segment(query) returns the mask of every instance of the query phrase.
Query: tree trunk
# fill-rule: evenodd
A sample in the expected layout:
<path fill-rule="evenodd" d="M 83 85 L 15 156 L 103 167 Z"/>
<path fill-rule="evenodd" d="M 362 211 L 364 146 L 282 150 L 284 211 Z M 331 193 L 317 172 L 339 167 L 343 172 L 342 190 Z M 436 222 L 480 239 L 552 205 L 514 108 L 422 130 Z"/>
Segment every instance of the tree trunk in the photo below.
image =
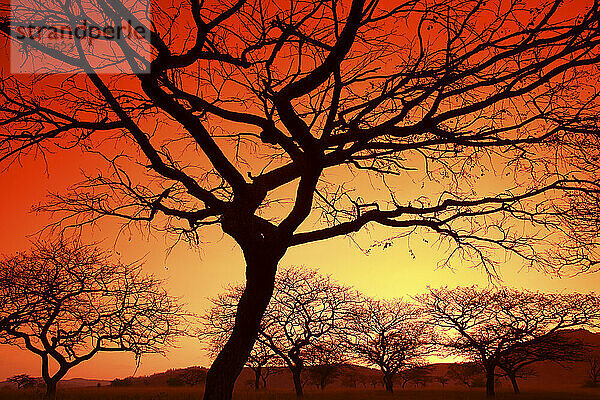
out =
<path fill-rule="evenodd" d="M 53 376 L 50 375 L 49 370 L 49 359 L 47 354 L 42 355 L 42 369 L 41 367 L 42 378 L 46 386 L 45 398 L 49 400 L 53 400 L 56 398 L 57 384 L 67 372 L 68 368 L 63 365 L 59 369 Z"/>
<path fill-rule="evenodd" d="M 238 304 L 234 327 L 227 342 L 212 364 L 207 374 L 204 396 L 204 400 L 231 400 L 235 382 L 246 362 L 257 337 L 262 317 L 273 293 L 277 264 L 285 252 L 281 247 L 277 248 L 266 241 L 254 241 L 248 240 L 242 247 L 247 264 L 246 271 L 246 286 Z"/>
<path fill-rule="evenodd" d="M 388 375 L 384 375 L 383 382 L 384 380 L 384 385 L 387 392 L 392 393 L 393 393 L 393 376 Z"/>
<path fill-rule="evenodd" d="M 258 366 L 258 367 L 254 369 L 255 375 L 254 391 L 258 391 L 260 387 L 261 370 L 262 370 L 261 366 Z"/>
<path fill-rule="evenodd" d="M 494 370 L 492 367 L 490 370 L 486 370 L 486 397 L 489 398 L 495 398 L 495 377 Z"/>
<path fill-rule="evenodd" d="M 510 380 L 515 394 L 519 394 L 520 392 L 520 390 L 517 381 L 516 374 L 507 374 Z"/>
<path fill-rule="evenodd" d="M 303 395 L 303 389 L 301 379 L 301 370 L 300 368 L 296 368 L 292 370 L 292 374 L 296 397 L 302 397 Z"/>
<path fill-rule="evenodd" d="M 46 383 L 46 399 L 50 400 L 54 400 L 56 397 L 56 393 L 57 383 L 55 380 L 51 380 L 44 383 Z"/>

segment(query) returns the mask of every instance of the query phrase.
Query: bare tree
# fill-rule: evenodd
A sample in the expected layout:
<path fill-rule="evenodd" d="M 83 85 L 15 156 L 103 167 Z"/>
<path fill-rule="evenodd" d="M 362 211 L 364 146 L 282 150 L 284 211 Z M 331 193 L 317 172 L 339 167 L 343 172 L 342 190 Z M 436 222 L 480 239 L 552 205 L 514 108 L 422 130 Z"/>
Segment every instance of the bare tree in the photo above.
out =
<path fill-rule="evenodd" d="M 311 380 L 316 386 L 322 390 L 328 385 L 332 383 L 340 374 L 341 367 L 348 361 L 347 350 L 343 345 L 342 340 L 334 342 L 321 342 L 311 347 L 307 353 L 307 358 L 309 361 L 308 373 Z"/>
<path fill-rule="evenodd" d="M 0 159 L 9 164 L 23 161 L 28 155 L 75 147 L 107 163 L 107 169 L 88 174 L 68 192 L 54 195 L 38 209 L 54 212 L 63 227 L 94 223 L 104 216 L 123 218 L 127 224 L 146 224 L 197 243 L 201 228 L 217 225 L 240 245 L 246 262 L 246 285 L 231 336 L 210 369 L 204 397 L 211 400 L 231 399 L 232 388 L 251 350 L 273 290 L 278 262 L 290 247 L 357 232 L 366 226 L 382 226 L 391 238 L 430 231 L 449 246 L 449 256 L 458 256 L 494 271 L 495 249 L 516 254 L 529 264 L 557 270 L 565 265 L 583 271 L 596 268 L 598 233 L 592 199 L 597 198 L 598 112 L 597 83 L 599 5 L 596 0 L 586 0 L 575 9 L 562 0 L 541 0 L 534 9 L 520 1 L 461 0 L 381 2 L 374 0 L 306 0 L 284 4 L 262 0 L 208 0 L 154 7 L 153 21 L 142 27 L 148 33 L 151 61 L 131 46 L 114 45 L 115 63 L 134 71 L 113 76 L 93 67 L 81 42 L 73 36 L 67 53 L 58 51 L 34 35 L 23 35 L 16 19 L 3 19 L 0 31 L 27 51 L 36 51 L 53 61 L 57 60 L 82 75 L 3 76 L 0 86 L 1 114 Z M 137 27 L 141 22 L 122 1 L 98 2 L 91 19 L 80 2 L 57 1 L 49 11 L 34 1 L 30 15 L 75 30 L 82 21 L 99 20 L 113 26 Z M 550 248 L 561 248 L 559 255 L 545 253 Z M 48 62 L 39 71 L 48 72 Z"/>
<path fill-rule="evenodd" d="M 414 305 L 398 300 L 389 301 L 365 299 L 353 309 L 347 328 L 347 340 L 350 348 L 360 362 L 370 366 L 377 366 L 381 371 L 385 388 L 389 392 L 393 392 L 393 382 L 397 374 L 401 371 L 421 366 L 424 362 L 424 357 L 433 353 L 434 349 L 433 345 L 434 339 L 433 332 L 428 323 L 422 318 L 420 310 Z"/>
<path fill-rule="evenodd" d="M 212 357 L 216 357 L 222 349 L 226 342 L 234 326 L 237 304 L 243 292 L 243 286 L 229 286 L 225 292 L 216 297 L 211 300 L 213 306 L 206 314 L 201 317 L 202 325 L 198 333 L 200 340 L 208 342 L 206 347 L 209 353 Z M 246 364 L 255 374 L 254 380 L 251 381 L 251 387 L 257 391 L 262 387 L 266 389 L 268 377 L 277 371 L 278 358 L 274 352 L 265 344 L 261 342 L 256 342 L 253 347 L 247 360 Z"/>
<path fill-rule="evenodd" d="M 278 274 L 275 284 L 275 293 L 263 318 L 258 340 L 271 348 L 281 359 L 289 369 L 292 375 L 295 391 L 298 397 L 303 395 L 301 375 L 306 366 L 314 361 L 318 363 L 319 359 L 314 357 L 315 353 L 335 343 L 342 343 L 338 336 L 342 333 L 344 320 L 352 308 L 355 300 L 355 294 L 346 287 L 340 285 L 328 276 L 322 276 L 314 270 L 299 268 L 286 268 Z"/>
<path fill-rule="evenodd" d="M 544 344 L 559 340 L 556 335 L 561 329 L 586 326 L 596 323 L 600 315 L 600 300 L 595 294 L 544 294 L 505 288 L 496 288 L 480 289 L 476 287 L 430 289 L 429 294 L 416 297 L 430 318 L 432 322 L 449 333 L 444 345 L 455 353 L 471 359 L 481 365 L 485 372 L 487 397 L 495 397 L 495 388 L 496 370 L 502 362 L 512 363 L 511 359 L 525 357 L 527 351 L 538 352 L 539 356 L 550 355 L 551 350 L 546 349 Z"/>
<path fill-rule="evenodd" d="M 588 365 L 586 385 L 590 387 L 596 387 L 600 386 L 600 356 L 596 355 L 592 355 L 588 357 Z"/>
<path fill-rule="evenodd" d="M 427 365 L 423 365 L 399 372 L 398 376 L 402 382 L 402 388 L 405 388 L 407 384 L 412 382 L 415 386 L 419 387 L 424 387 L 428 383 L 432 381 L 431 372 L 432 374 L 431 366 Z"/>
<path fill-rule="evenodd" d="M 566 336 L 564 332 L 560 331 L 541 338 L 533 343 L 520 346 L 509 353 L 502 356 L 498 363 L 498 367 L 503 371 L 505 376 L 509 379 L 515 393 L 520 393 L 517 378 L 524 379 L 535 375 L 535 369 L 531 368 L 532 364 L 543 361 L 549 361 L 561 366 L 565 367 L 571 363 L 584 360 L 591 348 L 580 340 L 573 339 Z"/>
<path fill-rule="evenodd" d="M 448 378 L 452 380 L 469 388 L 473 387 L 476 380 L 483 375 L 482 368 L 475 363 L 471 362 L 467 362 L 465 363 L 456 363 L 449 366 L 447 374 Z"/>
<path fill-rule="evenodd" d="M 7 382 L 12 383 L 17 386 L 17 389 L 23 389 L 35 387 L 39 383 L 37 379 L 30 376 L 26 374 L 19 374 L 10 377 L 6 379 Z"/>
<path fill-rule="evenodd" d="M 447 375 L 442 375 L 444 376 L 436 376 L 434 377 L 434 381 L 440 383 L 444 389 L 447 383 L 448 383 L 450 379 Z"/>
<path fill-rule="evenodd" d="M 108 256 L 97 248 L 74 241 L 68 243 L 66 239 L 53 242 L 39 242 L 29 251 L 0 259 L 0 280 L 10 284 L 0 286 L 0 295 L 4 300 L 4 306 L 0 311 L 0 318 L 8 321 L 0 330 L 0 343 L 18 345 L 41 358 L 41 373 L 46 386 L 46 395 L 50 398 L 55 398 L 57 382 L 72 368 L 90 359 L 100 352 L 133 352 L 138 360 L 144 353 L 161 353 L 183 332 L 179 327 L 185 315 L 175 299 L 167 295 L 160 280 L 142 273 L 139 265 L 112 264 Z M 51 359 L 58 364 L 58 369 L 52 372 Z M 18 314 L 19 319 L 12 318 Z"/>
<path fill-rule="evenodd" d="M 275 291 L 261 322 L 258 339 L 251 353 L 250 362 L 256 363 L 262 359 L 260 355 L 268 356 L 263 360 L 270 362 L 274 355 L 291 371 L 294 385 L 297 396 L 303 396 L 302 372 L 308 365 L 326 362 L 334 365 L 337 353 L 327 353 L 327 349 L 335 350 L 335 342 L 341 343 L 338 337 L 341 333 L 343 320 L 350 310 L 355 299 L 351 291 L 347 288 L 339 285 L 329 277 L 320 275 L 316 270 L 292 267 L 281 270 L 278 274 L 275 283 Z M 235 321 L 237 305 L 244 288 L 237 286 L 228 289 L 212 301 L 214 305 L 210 312 L 203 318 L 204 322 L 201 337 L 209 336 L 213 344 L 213 354 L 217 354 L 227 340 Z"/>

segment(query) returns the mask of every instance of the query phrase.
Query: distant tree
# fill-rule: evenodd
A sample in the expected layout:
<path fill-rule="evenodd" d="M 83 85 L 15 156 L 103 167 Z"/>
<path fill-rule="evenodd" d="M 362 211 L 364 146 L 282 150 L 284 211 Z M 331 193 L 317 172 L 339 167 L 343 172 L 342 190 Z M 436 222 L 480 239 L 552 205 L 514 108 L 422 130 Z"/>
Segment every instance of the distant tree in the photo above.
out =
<path fill-rule="evenodd" d="M 558 332 L 541 337 L 538 341 L 517 347 L 512 351 L 502 356 L 498 363 L 498 367 L 502 370 L 504 374 L 496 374 L 500 376 L 506 376 L 510 381 L 515 393 L 521 393 L 516 379 L 525 379 L 535 375 L 535 369 L 531 368 L 532 364 L 543 361 L 549 361 L 561 366 L 565 366 L 570 363 L 580 361 L 584 361 L 590 350 L 590 346 L 585 345 L 582 341 L 570 338 L 562 332 Z"/>
<path fill-rule="evenodd" d="M 436 376 L 433 378 L 435 382 L 436 382 L 440 383 L 444 389 L 446 385 L 449 381 L 450 380 L 448 376 L 446 375 L 442 376 Z"/>
<path fill-rule="evenodd" d="M 327 385 L 332 383 L 340 374 L 340 367 L 348 360 L 344 346 L 339 342 L 319 342 L 310 348 L 306 355 L 309 365 L 307 371 L 312 382 L 323 391 Z"/>
<path fill-rule="evenodd" d="M 329 277 L 318 274 L 315 270 L 296 268 L 288 268 L 279 272 L 276 281 L 274 294 L 263 318 L 258 340 L 271 348 L 291 371 L 296 394 L 299 398 L 303 393 L 301 375 L 306 366 L 311 364 L 311 358 L 316 354 L 321 354 L 321 358 L 327 358 L 321 351 L 331 344 L 339 342 L 343 322 L 350 311 L 355 297 L 347 287 L 342 286 Z"/>
<path fill-rule="evenodd" d="M 418 387 L 423 387 L 434 379 L 431 376 L 432 371 L 430 366 L 420 366 L 401 371 L 398 373 L 398 377 L 402 383 L 402 388 L 406 387 L 407 383 L 412 383 Z"/>
<path fill-rule="evenodd" d="M 133 385 L 133 379 L 129 377 L 127 378 L 122 378 L 124 379 L 117 378 L 113 379 L 110 384 L 111 386 L 118 387 L 124 387 Z"/>
<path fill-rule="evenodd" d="M 200 385 L 205 383 L 207 374 L 207 370 L 203 368 L 197 367 L 191 367 L 181 371 L 180 377 L 184 383 L 191 386 Z"/>
<path fill-rule="evenodd" d="M 354 296 L 349 289 L 337 283 L 329 277 L 318 274 L 315 270 L 304 268 L 288 268 L 280 271 L 276 278 L 273 296 L 261 321 L 258 339 L 250 354 L 249 361 L 257 366 L 254 373 L 261 368 L 257 365 L 264 361 L 263 366 L 272 361 L 274 354 L 291 372 L 296 394 L 299 398 L 303 393 L 303 383 L 302 372 L 313 363 L 329 358 L 332 363 L 334 358 L 322 351 L 327 348 L 334 348 L 334 343 L 339 342 L 343 320 L 350 311 Z M 200 332 L 200 339 L 208 338 L 214 353 L 218 353 L 221 346 L 227 339 L 235 320 L 237 304 L 243 292 L 243 287 L 230 287 L 223 293 L 212 300 L 213 308 L 202 318 L 204 322 Z"/>
<path fill-rule="evenodd" d="M 173 376 L 167 378 L 166 381 L 167 386 L 184 386 L 185 384 L 185 382 L 182 376 Z"/>
<path fill-rule="evenodd" d="M 434 350 L 432 344 L 434 339 L 432 330 L 416 306 L 399 300 L 385 301 L 381 300 L 365 299 L 355 306 L 352 313 L 348 320 L 346 341 L 357 361 L 370 366 L 377 366 L 381 371 L 386 391 L 393 392 L 394 378 L 400 371 L 420 366 L 424 363 L 424 357 L 431 354 Z"/>
<path fill-rule="evenodd" d="M 374 376 L 371 376 L 368 380 L 369 383 L 373 389 L 377 388 L 381 383 L 381 379 Z"/>
<path fill-rule="evenodd" d="M 358 376 L 351 370 L 347 370 L 342 372 L 340 376 L 340 382 L 343 387 L 355 389 L 357 386 L 358 380 Z"/>
<path fill-rule="evenodd" d="M 358 377 L 357 381 L 361 386 L 362 388 L 366 388 L 371 384 L 371 380 L 372 378 L 369 374 L 361 373 Z"/>
<path fill-rule="evenodd" d="M 281 363 L 279 359 L 275 354 L 265 343 L 257 341 L 254 346 L 248 358 L 247 365 L 255 374 L 255 379 L 254 388 L 260 388 L 262 383 L 262 388 L 266 390 L 269 377 L 280 372 L 279 367 Z"/>
<path fill-rule="evenodd" d="M 529 349 L 540 356 L 556 353 L 546 348 L 545 344 L 556 343 L 554 336 L 560 329 L 582 327 L 594 324 L 600 316 L 600 299 L 594 294 L 546 294 L 503 288 L 480 289 L 476 287 L 430 289 L 429 294 L 416 297 L 431 321 L 447 333 L 444 344 L 452 353 L 466 357 L 480 364 L 485 371 L 486 393 L 488 397 L 495 397 L 496 371 L 503 359 L 508 361 L 527 354 Z"/>
<path fill-rule="evenodd" d="M 482 368 L 475 363 L 471 362 L 465 363 L 458 363 L 450 365 L 448 369 L 447 376 L 450 380 L 452 380 L 469 388 L 473 387 L 475 383 L 483 374 Z"/>
<path fill-rule="evenodd" d="M 199 339 L 205 343 L 205 347 L 211 356 L 216 357 L 226 342 L 235 323 L 237 304 L 243 293 L 243 286 L 230 286 L 221 294 L 211 300 L 213 305 L 209 311 L 201 317 L 202 326 L 198 332 Z M 279 359 L 277 355 L 263 342 L 256 341 L 247 359 L 246 366 L 250 368 L 255 374 L 251 387 L 258 391 L 261 387 L 266 388 L 268 377 L 277 371 L 276 367 Z"/>
<path fill-rule="evenodd" d="M 596 355 L 592 355 L 588 357 L 588 366 L 587 375 L 586 386 L 595 388 L 600 386 L 600 356 Z"/>
<path fill-rule="evenodd" d="M 5 306 L 0 311 L 0 319 L 6 320 L 0 330 L 0 343 L 13 344 L 32 352 L 41 358 L 42 377 L 46 385 L 46 395 L 50 398 L 55 398 L 57 382 L 73 367 L 91 358 L 100 352 L 132 352 L 138 361 L 144 353 L 161 353 L 175 338 L 184 332 L 178 328 L 184 315 L 176 300 L 168 295 L 162 287 L 162 282 L 151 276 L 143 275 L 139 265 L 112 264 L 107 254 L 94 247 L 65 239 L 52 242 L 38 242 L 31 251 L 0 259 L 0 281 L 11 283 L 0 287 L 0 298 L 5 299 Z M 52 375 L 50 364 L 51 359 L 58 363 L 58 368 Z"/>
<path fill-rule="evenodd" d="M 39 383 L 37 379 L 26 374 L 18 374 L 20 375 L 15 375 L 8 378 L 7 379 L 6 381 L 15 384 L 17 387 L 17 389 L 22 389 L 35 387 Z"/>

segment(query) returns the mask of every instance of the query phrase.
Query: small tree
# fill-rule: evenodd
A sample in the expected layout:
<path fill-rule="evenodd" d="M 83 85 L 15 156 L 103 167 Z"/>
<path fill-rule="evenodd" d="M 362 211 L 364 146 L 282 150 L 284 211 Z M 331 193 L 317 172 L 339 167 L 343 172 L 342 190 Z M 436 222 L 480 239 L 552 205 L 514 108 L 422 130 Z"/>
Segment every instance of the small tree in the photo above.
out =
<path fill-rule="evenodd" d="M 428 383 L 432 381 L 431 372 L 431 366 L 421 366 L 401 371 L 398 375 L 402 383 L 402 388 L 406 387 L 407 384 L 412 382 L 415 386 L 419 387 L 424 387 Z"/>
<path fill-rule="evenodd" d="M 328 342 L 319 343 L 314 346 L 308 351 L 307 358 L 311 364 L 308 368 L 309 377 L 312 383 L 322 390 L 328 385 L 332 383 L 340 374 L 340 368 L 347 360 L 344 347 L 340 343 Z"/>
<path fill-rule="evenodd" d="M 321 350 L 333 346 L 341 332 L 341 323 L 350 310 L 354 297 L 349 289 L 338 284 L 329 277 L 318 274 L 315 270 L 296 268 L 288 268 L 279 272 L 276 279 L 274 294 L 262 319 L 259 331 L 259 337 L 250 354 L 250 365 L 260 362 L 263 353 L 271 363 L 273 353 L 291 372 L 297 397 L 303 396 L 303 387 L 302 372 L 319 355 L 322 359 L 328 357 Z M 202 318 L 204 322 L 199 338 L 209 338 L 212 354 L 217 354 L 227 339 L 235 322 L 237 305 L 243 293 L 243 287 L 229 287 L 225 292 L 212 300 L 214 307 Z"/>
<path fill-rule="evenodd" d="M 561 332 L 557 333 L 545 336 L 530 344 L 525 344 L 517 347 L 512 351 L 502 356 L 498 364 L 499 368 L 504 372 L 499 376 L 504 376 L 510 380 L 515 393 L 520 393 L 517 379 L 525 379 L 535 375 L 535 371 L 530 365 L 542 361 L 549 361 L 561 366 L 578 361 L 584 361 L 591 347 L 586 345 L 582 341 L 573 339 L 568 337 Z"/>
<path fill-rule="evenodd" d="M 180 376 L 184 383 L 191 386 L 199 385 L 204 384 L 206 380 L 207 370 L 203 368 L 197 367 L 191 367 L 183 370 Z"/>
<path fill-rule="evenodd" d="M 595 388 L 600 386 L 600 356 L 596 355 L 593 355 L 588 357 L 588 370 L 587 375 L 586 386 Z"/>
<path fill-rule="evenodd" d="M 455 382 L 463 385 L 469 388 L 473 387 L 475 382 L 483 375 L 482 369 L 477 364 L 470 362 L 465 363 L 459 363 L 450 365 L 447 373 L 447 377 Z"/>
<path fill-rule="evenodd" d="M 0 297 L 4 299 L 4 306 L 0 311 L 0 320 L 5 321 L 0 328 L 0 343 L 13 344 L 28 350 L 40 357 L 42 377 L 46 385 L 46 394 L 50 399 L 55 397 L 57 383 L 71 368 L 90 359 L 99 352 L 133 352 L 138 360 L 144 353 L 161 353 L 166 346 L 171 344 L 174 338 L 183 333 L 178 327 L 184 317 L 181 308 L 161 287 L 162 282 L 150 276 L 142 275 L 140 266 L 132 265 L 112 264 L 105 253 L 93 247 L 75 241 L 71 243 L 61 240 L 54 242 L 39 242 L 30 251 L 0 260 L 0 282 L 10 282 L 0 286 Z M 57 370 L 51 371 L 50 359 L 58 364 Z"/>
<path fill-rule="evenodd" d="M 402 370 L 420 366 L 423 362 L 423 358 L 433 352 L 433 333 L 428 324 L 420 316 L 420 311 L 413 305 L 398 300 L 386 301 L 378 301 L 370 299 L 364 299 L 354 310 L 351 316 L 347 327 L 348 333 L 346 339 L 357 360 L 367 365 L 377 366 L 381 370 L 386 391 L 393 392 L 393 382 L 396 375 Z"/>
<path fill-rule="evenodd" d="M 201 317 L 203 323 L 198 333 L 200 341 L 207 341 L 206 348 L 211 356 L 214 357 L 219 353 L 226 342 L 234 325 L 236 313 L 237 304 L 243 292 L 243 286 L 230 286 L 225 292 L 212 299 L 213 306 L 206 314 Z M 257 391 L 262 387 L 266 389 L 268 377 L 277 372 L 278 358 L 268 345 L 263 342 L 256 341 L 248 357 L 246 364 L 254 373 L 255 377 L 249 385 Z"/>
<path fill-rule="evenodd" d="M 444 345 L 458 355 L 462 355 L 480 364 L 485 371 L 486 393 L 488 397 L 495 397 L 496 369 L 502 364 L 502 360 L 521 357 L 532 351 L 540 357 L 556 352 L 548 349 L 546 343 L 556 343 L 555 335 L 561 329 L 587 326 L 593 324 L 600 316 L 600 299 L 594 294 L 572 294 L 566 295 L 537 293 L 503 288 L 480 289 L 476 287 L 464 287 L 451 290 L 446 288 L 431 290 L 428 295 L 418 296 L 419 301 L 434 323 L 448 332 Z"/>
<path fill-rule="evenodd" d="M 449 381 L 450 380 L 447 375 L 443 375 L 445 376 L 436 376 L 434 377 L 434 381 L 441 384 L 444 389 L 446 385 Z"/>
<path fill-rule="evenodd" d="M 17 389 L 22 389 L 35 387 L 38 383 L 38 380 L 26 374 L 18 374 L 20 375 L 15 375 L 8 378 L 7 377 L 7 382 L 14 383 L 17 387 Z"/>

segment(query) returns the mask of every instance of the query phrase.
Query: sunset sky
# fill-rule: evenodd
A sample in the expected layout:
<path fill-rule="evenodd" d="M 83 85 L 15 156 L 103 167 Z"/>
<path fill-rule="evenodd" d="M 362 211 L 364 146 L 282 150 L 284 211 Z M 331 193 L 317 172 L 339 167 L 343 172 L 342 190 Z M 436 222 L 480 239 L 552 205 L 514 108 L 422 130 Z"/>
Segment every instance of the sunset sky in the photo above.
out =
<path fill-rule="evenodd" d="M 346 237 L 293 248 L 289 250 L 279 266 L 304 265 L 318 268 L 322 273 L 330 274 L 344 284 L 350 285 L 370 296 L 386 298 L 414 295 L 425 290 L 427 286 L 487 285 L 489 281 L 485 272 L 456 264 L 451 268 L 438 266 L 446 253 L 430 243 L 412 237 L 410 245 L 403 239 L 397 240 L 392 247 L 386 249 L 376 248 L 366 255 Z M 180 243 L 167 258 L 167 245 L 171 244 L 170 239 L 155 233 L 154 237 L 141 239 L 135 231 L 130 241 L 127 232 L 121 236 L 116 246 L 122 261 L 130 262 L 144 257 L 146 271 L 168 278 L 170 294 L 181 297 L 191 312 L 202 313 L 207 307 L 207 298 L 218 294 L 227 283 L 243 282 L 244 265 L 241 251 L 230 238 L 214 234 L 205 236 L 206 243 L 194 250 Z M 48 156 L 48 170 L 41 160 L 24 160 L 22 166 L 14 166 L 0 175 L 0 186 L 3 194 L 0 218 L 3 222 L 0 232 L 1 251 L 6 254 L 27 249 L 31 235 L 48 223 L 48 215 L 31 213 L 31 206 L 43 199 L 48 191 L 63 190 L 78 179 L 79 169 L 86 166 L 82 158 L 75 152 Z M 157 355 L 145 356 L 136 372 L 133 356 L 125 354 L 101 354 L 71 370 L 65 378 L 82 377 L 110 379 L 132 375 L 144 375 L 169 369 L 197 365 L 208 366 L 210 361 L 196 338 L 186 338 L 179 341 L 179 348 L 170 350 L 165 357 Z M 512 287 L 544 291 L 596 291 L 600 284 L 600 275 L 592 274 L 560 279 L 535 271 L 523 270 L 519 261 L 514 258 L 502 266 L 501 273 L 505 284 Z M 39 376 L 39 359 L 27 351 L 0 345 L 0 381 L 19 372 Z M 117 224 L 106 221 L 93 230 L 94 240 L 102 240 L 106 248 L 112 248 Z M 363 233 L 363 242 L 368 243 L 367 233 Z M 372 233 L 385 235 L 385 231 Z"/>
<path fill-rule="evenodd" d="M 443 265 L 443 261 L 448 254 L 445 247 L 437 246 L 434 234 L 423 237 L 416 235 L 395 240 L 390 248 L 375 247 L 367 255 L 364 250 L 369 247 L 373 239 L 381 239 L 400 233 L 382 228 L 363 230 L 352 239 L 342 237 L 290 248 L 278 266 L 302 265 L 316 268 L 367 295 L 380 298 L 411 296 L 425 291 L 427 287 L 481 285 L 490 285 L 490 277 L 483 270 L 471 268 L 456 260 L 450 265 Z M 214 227 L 201 232 L 201 244 L 195 248 L 183 243 L 179 244 L 169 253 L 174 238 L 161 232 L 120 231 L 121 221 L 103 219 L 95 227 L 85 231 L 85 240 L 101 242 L 103 247 L 115 252 L 115 257 L 126 263 L 142 259 L 145 271 L 167 279 L 169 293 L 182 299 L 191 313 L 202 314 L 209 304 L 207 299 L 220 293 L 227 284 L 244 282 L 244 261 L 240 250 L 233 240 Z M 31 212 L 31 207 L 43 200 L 48 192 L 64 192 L 69 186 L 81 179 L 80 170 L 92 171 L 103 167 L 75 149 L 36 157 L 28 156 L 0 172 L 0 253 L 9 255 L 15 252 L 28 249 L 33 236 L 52 220 L 49 214 Z M 144 356 L 137 370 L 133 355 L 126 354 L 99 354 L 92 359 L 72 369 L 64 379 L 79 377 L 109 379 L 134 375 L 145 375 L 170 369 L 196 365 L 209 366 L 210 361 L 197 338 L 191 337 L 179 340 L 179 347 L 168 351 L 165 357 L 158 355 Z M 597 290 L 600 285 L 600 274 L 584 274 L 559 278 L 539 271 L 523 269 L 522 261 L 514 257 L 501 264 L 499 271 L 503 285 L 536 291 L 569 292 L 587 292 Z M 40 362 L 38 357 L 27 351 L 0 344 L 0 381 L 16 374 L 26 373 L 35 376 L 40 376 Z M 493 191 L 495 185 L 505 175 L 490 168 L 486 172 L 483 187 Z M 408 191 L 404 195 L 411 196 L 420 190 L 416 184 L 407 180 Z M 498 259 L 503 260 L 503 255 L 498 252 Z M 0 65 L 6 67 L 6 59 Z"/>

